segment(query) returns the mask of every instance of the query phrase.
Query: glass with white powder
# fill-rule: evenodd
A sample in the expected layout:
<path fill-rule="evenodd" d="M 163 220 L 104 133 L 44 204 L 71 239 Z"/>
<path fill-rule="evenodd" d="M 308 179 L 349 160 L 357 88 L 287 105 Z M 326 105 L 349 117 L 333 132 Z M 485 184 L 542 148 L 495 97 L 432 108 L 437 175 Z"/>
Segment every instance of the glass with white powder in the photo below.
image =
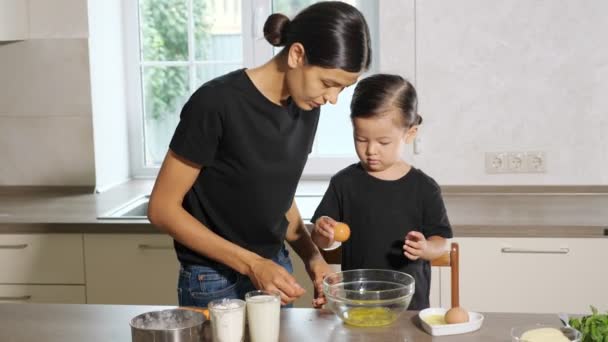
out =
<path fill-rule="evenodd" d="M 213 342 L 241 342 L 244 340 L 245 324 L 245 309 L 246 305 L 245 301 L 237 299 L 221 299 L 219 300 L 211 301 L 208 305 L 210 317 Z"/>
<path fill-rule="evenodd" d="M 249 328 L 249 333 L 251 342 L 276 342 L 279 340 L 280 320 L 280 296 L 278 292 L 258 291 L 252 291 L 247 293 L 245 297 L 247 305 L 247 317 Z"/>

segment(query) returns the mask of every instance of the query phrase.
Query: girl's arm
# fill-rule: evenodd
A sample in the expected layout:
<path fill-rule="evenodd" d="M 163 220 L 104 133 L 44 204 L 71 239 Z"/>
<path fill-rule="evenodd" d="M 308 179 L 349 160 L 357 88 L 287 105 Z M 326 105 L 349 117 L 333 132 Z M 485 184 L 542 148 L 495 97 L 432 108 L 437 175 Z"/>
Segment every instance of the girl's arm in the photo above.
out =
<path fill-rule="evenodd" d="M 334 231 L 333 227 L 337 224 L 336 219 L 341 220 L 342 218 L 340 214 L 340 196 L 333 178 L 332 178 L 328 187 L 312 218 L 312 223 L 315 224 L 311 234 L 312 240 L 319 248 L 329 248 L 334 242 Z"/>
<path fill-rule="evenodd" d="M 437 258 L 443 254 L 447 249 L 447 238 L 452 238 L 453 234 L 439 185 L 430 177 L 421 183 L 422 190 L 423 210 L 423 222 L 419 232 L 411 232 L 407 234 L 403 248 L 405 256 L 412 260 L 420 258 L 427 260 L 432 260 Z"/>
<path fill-rule="evenodd" d="M 181 207 L 183 198 L 191 188 L 202 169 L 202 167 L 186 160 L 169 150 L 159 172 L 149 201 L 148 216 L 151 223 L 187 247 L 200 254 L 223 264 L 250 278 L 256 288 L 280 292 L 283 303 L 290 303 L 305 292 L 296 282 L 295 278 L 282 267 L 273 262 L 228 241 L 213 232 Z"/>
<path fill-rule="evenodd" d="M 322 216 L 316 220 L 313 230 L 311 234 L 312 241 L 320 248 L 329 248 L 334 242 L 334 231 L 333 227 L 337 222 L 333 219 L 327 216 Z"/>
<path fill-rule="evenodd" d="M 405 243 L 403 247 L 405 256 L 411 260 L 416 260 L 420 258 L 428 261 L 436 259 L 446 252 L 447 244 L 447 240 L 440 236 L 430 236 L 427 240 L 421 232 L 415 231 L 410 231 L 405 238 Z"/>

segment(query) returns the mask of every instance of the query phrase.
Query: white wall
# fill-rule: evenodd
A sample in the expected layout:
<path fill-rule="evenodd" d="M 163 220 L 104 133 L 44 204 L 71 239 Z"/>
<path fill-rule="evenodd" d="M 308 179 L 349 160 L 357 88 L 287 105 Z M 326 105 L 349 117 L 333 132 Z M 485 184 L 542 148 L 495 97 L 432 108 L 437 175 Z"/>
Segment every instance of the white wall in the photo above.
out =
<path fill-rule="evenodd" d="M 29 40 L 0 44 L 0 185 L 92 185 L 95 181 L 92 132 L 91 105 L 87 39 L 86 3 L 80 0 L 29 0 Z"/>
<path fill-rule="evenodd" d="M 122 0 L 52 0 L 29 0 L 29 38 L 23 41 L 4 43 L 0 48 L 0 185 L 83 185 L 104 188 L 121 182 L 129 178 L 123 55 L 122 46 Z"/>
<path fill-rule="evenodd" d="M 391 72 L 397 70 L 416 82 L 420 100 L 419 109 L 425 120 L 422 130 L 423 153 L 410 159 L 443 184 L 608 184 L 608 49 L 600 32 L 608 32 L 608 3 L 603 1 L 529 0 L 503 1 L 469 0 L 445 1 L 438 0 L 407 1 L 380 1 L 381 11 L 382 35 L 390 35 L 381 40 L 381 70 Z M 484 169 L 484 151 L 533 151 L 547 151 L 547 173 L 541 174 L 488 175 Z M 403 16 L 415 22 L 414 36 L 409 24 L 402 20 Z M 413 58 L 415 62 L 414 71 L 409 66 Z"/>
<path fill-rule="evenodd" d="M 608 51 L 600 33 L 608 31 L 608 3 L 600 0 L 571 1 L 563 0 L 515 0 L 511 1 L 463 0 L 450 1 L 432 0 L 380 0 L 380 49 L 374 55 L 379 57 L 381 71 L 401 73 L 416 83 L 420 98 L 420 111 L 425 120 L 422 130 L 423 154 L 408 158 L 444 185 L 492 184 L 608 184 Z M 128 177 L 122 54 L 120 36 L 120 0 L 29 0 L 30 40 L 0 44 L 0 185 L 96 185 L 104 187 L 121 181 Z M 522 151 L 541 150 L 547 152 L 547 174 L 489 175 L 484 172 L 484 151 Z"/>
<path fill-rule="evenodd" d="M 379 57 L 380 71 L 386 73 L 394 73 L 402 75 L 414 83 L 416 70 L 415 59 L 415 0 L 382 0 L 378 1 L 379 8 L 378 13 L 379 17 L 379 51 L 373 51 L 371 55 Z"/>

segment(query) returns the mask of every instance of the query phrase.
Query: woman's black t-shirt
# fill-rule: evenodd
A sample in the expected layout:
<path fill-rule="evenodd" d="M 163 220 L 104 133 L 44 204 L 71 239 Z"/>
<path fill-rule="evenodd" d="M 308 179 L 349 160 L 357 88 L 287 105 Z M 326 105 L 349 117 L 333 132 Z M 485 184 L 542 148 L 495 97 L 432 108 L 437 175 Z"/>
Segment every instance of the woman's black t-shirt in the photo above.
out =
<path fill-rule="evenodd" d="M 179 156 L 204 167 L 183 201 L 183 206 L 188 212 L 214 232 L 227 240 L 267 258 L 275 257 L 284 241 L 288 222 L 285 215 L 292 203 L 296 188 L 312 146 L 319 118 L 319 109 L 305 111 L 299 108 L 290 99 L 284 107 L 270 101 L 257 89 L 243 68 L 212 80 L 201 86 L 191 97 L 182 109 L 180 120 L 170 144 L 170 149 Z M 176 254 L 182 263 L 212 266 L 216 263 L 175 241 Z"/>

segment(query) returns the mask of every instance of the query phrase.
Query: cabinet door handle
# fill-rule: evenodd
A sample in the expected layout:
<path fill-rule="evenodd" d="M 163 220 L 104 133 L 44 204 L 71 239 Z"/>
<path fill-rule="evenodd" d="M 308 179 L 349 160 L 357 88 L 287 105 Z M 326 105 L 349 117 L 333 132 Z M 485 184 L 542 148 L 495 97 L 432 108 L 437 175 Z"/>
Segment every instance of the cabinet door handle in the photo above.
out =
<path fill-rule="evenodd" d="M 28 244 L 16 244 L 12 245 L 0 245 L 0 249 L 24 249 L 28 247 Z"/>
<path fill-rule="evenodd" d="M 24 301 L 31 299 L 32 296 L 30 295 L 25 295 L 23 296 L 0 296 L 0 301 L 7 301 L 11 300 Z"/>
<path fill-rule="evenodd" d="M 143 244 L 138 244 L 138 249 L 145 250 L 169 250 L 173 249 L 173 246 L 165 245 L 161 245 Z"/>
<path fill-rule="evenodd" d="M 502 253 L 515 254 L 568 254 L 570 250 L 569 248 L 561 248 L 553 250 L 539 250 L 533 249 L 517 248 L 503 247 L 501 250 Z"/>

